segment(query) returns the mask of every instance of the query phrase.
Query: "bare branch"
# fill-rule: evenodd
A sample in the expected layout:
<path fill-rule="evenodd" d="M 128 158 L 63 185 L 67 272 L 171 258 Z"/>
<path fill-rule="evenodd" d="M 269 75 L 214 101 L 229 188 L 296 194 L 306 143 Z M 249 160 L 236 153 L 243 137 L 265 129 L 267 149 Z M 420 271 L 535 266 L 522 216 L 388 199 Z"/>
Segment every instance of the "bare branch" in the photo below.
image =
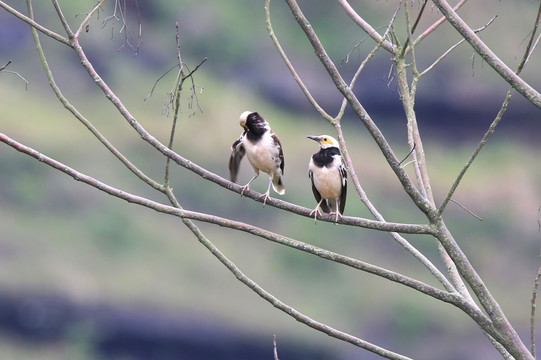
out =
<path fill-rule="evenodd" d="M 25 84 L 25 88 L 27 91 L 29 83 L 19 72 L 8 70 L 5 69 L 12 63 L 12 60 L 9 60 L 7 63 L 0 68 L 0 72 L 13 74 L 19 77 Z"/>
<path fill-rule="evenodd" d="M 276 335 L 273 335 L 273 350 L 274 360 L 279 360 L 278 354 L 277 347 Z"/>
<path fill-rule="evenodd" d="M 0 72 L 7 68 L 12 62 L 12 60 L 9 60 L 6 64 L 1 67 L 0 68 Z"/>
<path fill-rule="evenodd" d="M 74 34 L 71 29 L 65 17 L 57 0 L 53 0 L 53 5 L 62 24 L 65 30 L 69 37 L 73 37 Z"/>
<path fill-rule="evenodd" d="M 62 43 L 71 47 L 70 40 L 46 28 L 13 8 L 5 3 L 4 1 L 0 1 L 0 7 L 38 30 L 44 34 Z"/>
<path fill-rule="evenodd" d="M 360 64 L 349 85 L 350 90 L 354 89 L 356 82 L 362 71 L 365 67 L 368 62 L 373 58 L 382 45 L 382 43 L 389 33 L 395 21 L 398 14 L 400 7 L 400 3 L 392 16 L 389 23 L 386 27 L 386 30 L 382 38 L 380 43 L 379 41 L 376 45 Z M 340 110 L 335 118 L 336 125 L 339 124 L 344 113 L 346 107 L 348 103 L 344 97 Z M 357 177 L 353 168 L 347 169 L 355 180 Z M 354 181 L 356 187 L 358 182 L 357 180 L 356 184 L 354 179 Z"/>
<path fill-rule="evenodd" d="M 292 64 L 289 60 L 286 53 L 281 46 L 278 39 L 275 34 L 272 25 L 270 17 L 270 0 L 265 0 L 266 27 L 269 34 L 280 55 L 297 83 L 308 100 L 312 105 L 320 114 L 326 120 L 333 125 L 335 122 L 334 118 L 327 113 L 317 102 L 313 97 Z"/>
<path fill-rule="evenodd" d="M 474 217 L 478 220 L 481 221 L 483 221 L 483 219 L 474 213 L 466 207 L 460 203 L 452 199 L 449 200 L 454 203 L 460 207 Z"/>
<path fill-rule="evenodd" d="M 506 96 L 494 120 L 466 163 L 457 176 L 446 197 L 443 201 L 438 210 L 438 216 L 441 216 L 451 198 L 458 187 L 463 177 L 486 143 L 491 136 L 502 119 L 506 111 L 514 90 L 516 89 L 512 86 L 511 86 L 508 91 Z M 534 25 L 529 42 L 526 48 L 521 61 L 517 69 L 517 76 L 522 71 L 530 55 L 534 37 L 535 38 L 541 16 L 541 3 L 540 3 Z"/>
<path fill-rule="evenodd" d="M 423 0 L 423 4 L 422 2 L 421 8 L 415 21 L 411 28 L 409 26 L 409 20 L 407 20 L 408 24 L 408 29 L 407 33 L 408 35 L 406 39 L 405 44 L 400 48 L 402 48 L 401 52 L 400 57 L 403 57 L 406 52 L 407 49 L 410 42 L 413 44 L 412 36 L 416 29 L 418 25 L 425 8 L 428 1 L 429 0 Z M 405 9 L 406 17 L 408 17 L 409 11 L 407 10 L 407 6 L 406 4 Z M 415 46 L 411 46 L 411 51 L 414 51 Z"/>
<path fill-rule="evenodd" d="M 537 107 L 541 109 L 541 94 L 537 91 L 508 67 L 475 33 L 450 6 L 445 0 L 433 0 L 434 3 L 447 19 L 455 28 L 470 44 L 477 53 L 504 79 L 516 90 L 525 97 L 533 104 Z"/>
<path fill-rule="evenodd" d="M 423 32 L 420 36 L 416 38 L 414 42 L 413 41 L 414 46 L 418 44 L 421 41 L 427 36 L 439 27 L 446 19 L 445 17 L 442 17 L 438 20 Z M 459 9 L 467 0 L 462 0 L 453 8 L 455 11 Z"/>
<path fill-rule="evenodd" d="M 83 30 L 87 25 L 89 23 L 90 19 L 101 7 L 107 0 L 100 0 L 87 15 L 83 20 L 76 31 L 74 35 L 74 37 L 79 37 Z"/>
<path fill-rule="evenodd" d="M 350 18 L 356 23 L 369 35 L 378 43 L 381 43 L 381 47 L 394 55 L 396 48 L 390 41 L 386 40 L 384 36 L 379 35 L 379 33 L 356 12 L 346 0 L 337 0 L 344 9 Z"/>
<path fill-rule="evenodd" d="M 499 343 L 503 345 L 508 352 L 517 359 L 525 359 L 534 360 L 530 353 L 512 326 L 499 305 L 496 301 L 455 240 L 442 220 L 437 221 L 438 232 L 436 236 L 445 250 L 456 266 L 461 275 L 470 286 L 482 306 L 493 323 L 494 328 L 482 328 Z"/>

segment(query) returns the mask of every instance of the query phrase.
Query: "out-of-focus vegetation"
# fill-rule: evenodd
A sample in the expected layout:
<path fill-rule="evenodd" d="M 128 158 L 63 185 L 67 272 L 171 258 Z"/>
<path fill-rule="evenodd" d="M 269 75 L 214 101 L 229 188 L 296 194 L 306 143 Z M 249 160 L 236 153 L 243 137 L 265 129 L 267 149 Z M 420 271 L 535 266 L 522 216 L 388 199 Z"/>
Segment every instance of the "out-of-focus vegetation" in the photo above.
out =
<path fill-rule="evenodd" d="M 319 346 L 333 350 L 337 358 L 365 358 L 365 353 L 309 330 L 272 308 L 240 283 L 196 241 L 178 220 L 109 197 L 4 146 L 0 146 L 0 289 L 13 294 L 58 294 L 82 305 L 97 303 L 209 318 L 208 329 L 256 335 L 271 345 L 272 333 L 306 347 Z M 205 57 L 209 59 L 195 75 L 201 112 L 192 113 L 184 103 L 174 150 L 219 175 L 226 176 L 230 145 L 241 132 L 237 116 L 247 109 L 261 112 L 281 138 L 286 158 L 284 199 L 308 207 L 315 206 L 307 176 L 308 159 L 317 149 L 305 136 L 333 132 L 309 106 L 279 58 L 265 30 L 263 4 L 258 1 L 139 1 L 143 34 L 138 56 L 124 43 L 113 20 L 103 26 L 114 2 L 93 21 L 82 42 L 95 66 L 144 127 L 165 143 L 172 123 L 163 106 L 174 82 L 173 73 L 160 82 L 151 98 L 144 100 L 158 77 L 176 62 L 175 21 L 179 20 L 184 61 L 192 68 Z M 404 288 L 340 266 L 230 230 L 199 223 L 209 238 L 261 285 L 312 317 L 387 347 L 404 349 L 412 358 L 473 359 L 495 355 L 488 342 L 464 315 Z M 503 124 L 467 175 L 454 198 L 485 220 L 479 221 L 457 206 L 449 205 L 446 219 L 462 247 L 513 322 L 526 335 L 532 282 L 539 265 L 538 209 L 541 203 L 539 154 L 539 114 L 517 95 Z M 21 73 L 29 82 L 28 90 L 14 74 L 0 73 L 0 130 L 17 140 L 113 186 L 166 202 L 132 177 L 93 137 L 62 108 L 48 87 L 34 51 L 27 26 L 0 11 L 0 65 L 13 60 L 9 69 Z M 507 88 L 464 44 L 420 84 L 417 107 L 436 198 L 440 202 L 495 114 Z M 401 272 L 432 283 L 429 274 L 386 234 L 322 223 L 281 212 L 226 191 L 182 169 L 174 168 L 171 183 L 184 207 L 246 221 L 298 239 Z M 134 163 L 157 180 L 163 179 L 164 161 L 119 117 L 67 50 L 43 37 L 46 52 L 58 82 L 70 100 Z M 389 221 L 420 222 L 422 218 L 406 197 L 359 121 L 348 117 L 343 125 L 361 182 L 372 200 Z M 477 2 L 463 8 L 467 19 L 481 28 L 494 14 L 503 14 L 482 36 L 506 60 L 513 64 L 533 20 L 531 1 Z M 408 153 L 396 86 L 386 78 L 391 63 L 383 51 L 361 76 L 358 92 L 399 153 Z M 358 42 L 362 44 L 340 68 L 349 74 L 372 46 L 333 1 L 311 6 L 309 1 L 300 1 L 337 64 Z M 329 108 L 337 108 L 340 100 L 284 5 L 276 0 L 271 6 L 276 33 L 317 98 Z M 90 357 L 92 337 L 31 346 L 6 334 L 0 341 L 0 358 L 69 359 Z M 448 26 L 441 27 L 449 43 L 428 41 L 419 47 L 418 57 L 427 66 L 458 38 Z M 365 16 L 378 25 L 385 25 L 392 14 L 393 1 L 357 2 L 368 10 Z M 74 26 L 95 2 L 65 0 L 61 5 Z M 37 20 L 61 32 L 49 2 L 35 2 Z M 437 245 L 427 237 L 412 237 L 412 242 L 437 262 Z M 369 217 L 351 187 L 345 213 Z M 533 57 L 524 77 L 539 69 L 540 57 Z M 253 190 L 264 191 L 267 183 L 263 176 L 252 184 Z M 245 163 L 240 182 L 248 180 L 252 172 Z M 134 18 L 130 18 L 132 43 L 137 43 Z M 439 16 L 433 8 L 423 25 Z M 512 29 L 507 24 L 522 18 Z"/>

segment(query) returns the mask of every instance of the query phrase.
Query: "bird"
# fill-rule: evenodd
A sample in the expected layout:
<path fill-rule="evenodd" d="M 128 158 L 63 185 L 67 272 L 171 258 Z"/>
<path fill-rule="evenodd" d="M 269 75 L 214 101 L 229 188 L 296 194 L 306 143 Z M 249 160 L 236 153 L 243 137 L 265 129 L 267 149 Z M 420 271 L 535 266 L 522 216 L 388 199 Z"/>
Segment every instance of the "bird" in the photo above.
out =
<path fill-rule="evenodd" d="M 250 111 L 244 111 L 240 116 L 240 125 L 244 130 L 240 137 L 232 144 L 232 151 L 229 162 L 230 180 L 236 182 L 241 161 L 245 154 L 255 173 L 255 174 L 247 184 L 242 187 L 241 196 L 249 187 L 252 181 L 256 179 L 261 171 L 269 175 L 269 184 L 266 193 L 261 196 L 264 197 L 263 206 L 269 198 L 271 184 L 276 193 L 282 195 L 286 192 L 282 179 L 284 172 L 284 158 L 283 149 L 280 140 L 271 128 L 269 124 L 259 113 Z"/>
<path fill-rule="evenodd" d="M 318 136 L 309 136 L 307 137 L 319 143 L 320 150 L 310 158 L 308 169 L 308 175 L 311 180 L 313 194 L 318 203 L 315 209 L 311 212 L 309 216 L 314 214 L 314 218 L 317 222 L 317 215 L 321 214 L 320 209 L 324 212 L 336 215 L 335 222 L 343 215 L 346 203 L 347 187 L 347 173 L 337 140 L 328 135 L 322 135 Z"/>

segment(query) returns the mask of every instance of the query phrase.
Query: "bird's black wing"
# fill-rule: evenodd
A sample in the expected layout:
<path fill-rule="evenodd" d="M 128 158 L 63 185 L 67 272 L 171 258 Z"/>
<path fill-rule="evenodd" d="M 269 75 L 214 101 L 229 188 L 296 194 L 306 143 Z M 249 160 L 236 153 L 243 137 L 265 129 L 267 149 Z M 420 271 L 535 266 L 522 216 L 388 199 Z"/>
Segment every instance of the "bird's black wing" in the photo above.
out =
<path fill-rule="evenodd" d="M 279 139 L 275 133 L 272 133 L 272 138 L 275 143 L 279 147 L 280 168 L 282 172 L 282 176 L 284 174 L 284 170 L 285 164 L 283 151 L 281 143 Z"/>
<path fill-rule="evenodd" d="M 232 152 L 229 161 L 230 181 L 236 182 L 241 161 L 245 154 L 245 149 L 242 143 L 242 136 L 232 144 Z"/>
<path fill-rule="evenodd" d="M 322 201 L 322 197 L 318 190 L 317 189 L 314 183 L 313 176 L 313 172 L 309 170 L 309 177 L 311 181 L 313 194 L 318 204 L 321 202 L 321 203 L 320 207 L 322 211 L 326 213 L 330 213 L 330 210 L 326 200 Z"/>
<path fill-rule="evenodd" d="M 345 204 L 346 204 L 347 188 L 347 170 L 344 164 L 345 163 L 342 163 L 339 168 L 340 173 L 342 182 L 342 187 L 339 202 L 339 212 L 342 216 L 344 214 Z"/>

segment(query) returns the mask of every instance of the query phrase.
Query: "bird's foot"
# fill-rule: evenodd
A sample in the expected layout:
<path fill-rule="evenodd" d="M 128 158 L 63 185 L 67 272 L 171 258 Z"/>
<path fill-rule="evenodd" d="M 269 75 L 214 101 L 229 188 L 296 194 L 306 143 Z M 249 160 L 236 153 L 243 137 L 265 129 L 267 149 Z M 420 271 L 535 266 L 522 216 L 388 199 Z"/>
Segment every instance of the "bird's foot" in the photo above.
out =
<path fill-rule="evenodd" d="M 341 220 L 342 216 L 338 211 L 336 212 L 331 212 L 330 215 L 333 215 L 334 213 L 335 217 L 335 224 L 337 223 L 339 218 L 340 218 Z"/>
<path fill-rule="evenodd" d="M 268 191 L 259 197 L 259 199 L 263 198 L 264 196 L 263 206 L 265 206 L 266 202 L 270 197 L 269 193 L 270 193 L 269 189 Z"/>
<path fill-rule="evenodd" d="M 317 222 L 317 216 L 318 214 L 321 215 L 320 206 L 318 205 L 312 212 L 311 211 L 309 215 L 311 218 L 313 214 L 314 216 L 314 220 L 316 224 Z"/>
<path fill-rule="evenodd" d="M 246 185 L 241 187 L 242 190 L 241 191 L 240 195 L 243 196 L 244 192 L 248 190 L 249 190 L 249 184 Z"/>

